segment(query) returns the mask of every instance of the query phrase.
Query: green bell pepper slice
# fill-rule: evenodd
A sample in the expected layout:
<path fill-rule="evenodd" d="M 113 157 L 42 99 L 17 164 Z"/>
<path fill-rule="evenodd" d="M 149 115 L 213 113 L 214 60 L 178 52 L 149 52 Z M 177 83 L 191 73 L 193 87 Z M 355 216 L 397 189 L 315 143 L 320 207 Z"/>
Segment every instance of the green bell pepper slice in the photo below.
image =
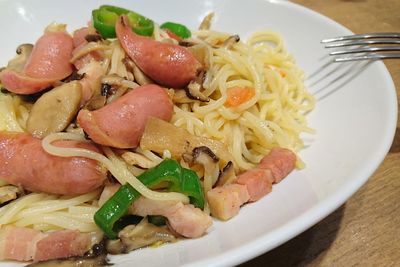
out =
<path fill-rule="evenodd" d="M 198 177 L 196 173 L 189 169 L 182 168 L 176 160 L 166 159 L 158 165 L 150 169 L 138 176 L 138 179 L 145 185 L 150 188 L 154 188 L 161 184 L 168 183 L 166 190 L 172 192 L 177 192 L 182 193 L 189 197 L 191 203 L 196 207 L 203 209 L 205 204 L 204 194 Z M 94 218 L 95 223 L 98 225 L 109 238 L 114 239 L 118 237 L 118 233 L 121 229 L 115 223 L 124 216 L 134 201 L 140 197 L 140 193 L 135 190 L 129 183 L 121 186 L 117 192 L 95 213 Z"/>
<path fill-rule="evenodd" d="M 160 27 L 160 28 L 169 30 L 170 31 L 180 37 L 184 39 L 192 37 L 191 36 L 191 31 L 185 26 L 181 24 L 172 22 L 164 22 Z"/>
<path fill-rule="evenodd" d="M 137 34 L 145 36 L 152 36 L 154 29 L 154 22 L 151 20 L 137 13 L 120 7 L 107 5 L 103 5 L 98 9 L 92 10 L 92 19 L 94 28 L 101 34 L 103 38 L 116 38 L 115 24 L 119 16 L 125 14 L 128 18 L 130 22 L 132 29 Z"/>

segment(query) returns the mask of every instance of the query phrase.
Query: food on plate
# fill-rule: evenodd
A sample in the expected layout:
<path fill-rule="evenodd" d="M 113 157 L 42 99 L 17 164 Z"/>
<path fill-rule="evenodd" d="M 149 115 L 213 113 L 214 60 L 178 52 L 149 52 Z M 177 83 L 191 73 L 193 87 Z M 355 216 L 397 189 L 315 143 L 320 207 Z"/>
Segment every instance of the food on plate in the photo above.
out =
<path fill-rule="evenodd" d="M 214 13 L 208 14 L 197 30 L 191 30 L 183 24 L 168 21 L 161 24 L 126 8 L 104 5 L 92 11 L 92 18 L 88 25 L 69 33 L 64 24 L 50 24 L 34 44 L 22 44 L 17 47 L 17 54 L 0 72 L 0 147 L 0 260 L 33 261 L 36 267 L 78 261 L 90 264 L 107 264 L 106 254 L 121 254 L 142 247 L 176 241 L 185 238 L 199 238 L 207 234 L 214 218 L 225 221 L 237 215 L 243 206 L 260 199 L 271 192 L 273 186 L 303 164 L 297 153 L 304 146 L 300 134 L 313 132 L 307 125 L 306 114 L 313 109 L 315 102 L 303 85 L 303 75 L 284 47 L 282 39 L 278 34 L 268 31 L 255 32 L 245 43 L 238 35 L 210 30 Z"/>

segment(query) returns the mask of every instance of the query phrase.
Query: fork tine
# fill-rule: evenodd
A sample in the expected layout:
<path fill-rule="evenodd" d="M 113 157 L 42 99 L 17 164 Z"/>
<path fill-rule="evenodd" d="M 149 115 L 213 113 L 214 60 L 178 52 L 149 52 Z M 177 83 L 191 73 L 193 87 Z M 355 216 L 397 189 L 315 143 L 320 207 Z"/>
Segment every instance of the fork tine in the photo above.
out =
<path fill-rule="evenodd" d="M 363 39 L 380 38 L 400 38 L 400 33 L 396 32 L 389 32 L 387 33 L 378 33 L 360 34 L 352 35 L 342 36 L 334 38 L 330 38 L 322 40 L 321 43 L 327 43 L 340 41 L 349 40 Z"/>
<path fill-rule="evenodd" d="M 367 60 L 371 60 L 390 59 L 400 59 L 400 53 L 395 54 L 385 53 L 373 53 L 375 54 L 371 54 L 359 56 L 352 56 L 335 58 L 334 61 L 335 62 L 343 62 L 352 61 Z"/>
<path fill-rule="evenodd" d="M 351 49 L 336 51 L 331 52 L 330 55 L 335 55 L 348 54 L 355 53 L 370 52 L 389 51 L 400 51 L 400 46 L 384 46 L 380 47 L 366 47 L 354 49 Z"/>
<path fill-rule="evenodd" d="M 325 48 L 333 48 L 346 46 L 365 45 L 385 44 L 400 44 L 400 40 L 395 40 L 383 39 L 381 40 L 360 40 L 352 41 L 336 42 L 325 45 Z"/>

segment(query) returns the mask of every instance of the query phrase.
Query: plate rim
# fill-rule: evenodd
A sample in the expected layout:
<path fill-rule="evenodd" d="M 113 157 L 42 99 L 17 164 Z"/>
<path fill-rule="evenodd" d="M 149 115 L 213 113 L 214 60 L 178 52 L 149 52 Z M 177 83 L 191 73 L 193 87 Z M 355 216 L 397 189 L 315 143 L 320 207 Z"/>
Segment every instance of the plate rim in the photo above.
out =
<path fill-rule="evenodd" d="M 379 70 L 388 86 L 388 99 L 392 100 L 388 109 L 392 111 L 390 119 L 387 120 L 393 124 L 385 130 L 384 142 L 379 146 L 379 150 L 374 155 L 373 160 L 371 160 L 374 164 L 366 166 L 362 170 L 357 172 L 357 175 L 352 176 L 351 182 L 342 185 L 331 195 L 325 198 L 312 207 L 293 219 L 283 224 L 275 229 L 271 233 L 265 234 L 246 243 L 238 247 L 226 250 L 214 256 L 195 262 L 184 264 L 184 266 L 229 266 L 239 264 L 254 258 L 277 247 L 305 231 L 326 217 L 343 204 L 363 186 L 381 164 L 389 151 L 396 132 L 398 115 L 398 109 L 396 89 L 392 78 L 384 62 L 373 62 Z M 328 17 L 304 6 L 285 0 L 261 0 L 270 3 L 284 6 L 305 14 L 305 15 L 317 17 L 334 26 L 345 33 L 354 34 L 348 28 Z M 1 2 L 6 5 L 6 2 L 12 2 L 12 0 L 5 0 Z M 0 262 L 1 266 L 9 262 Z"/>

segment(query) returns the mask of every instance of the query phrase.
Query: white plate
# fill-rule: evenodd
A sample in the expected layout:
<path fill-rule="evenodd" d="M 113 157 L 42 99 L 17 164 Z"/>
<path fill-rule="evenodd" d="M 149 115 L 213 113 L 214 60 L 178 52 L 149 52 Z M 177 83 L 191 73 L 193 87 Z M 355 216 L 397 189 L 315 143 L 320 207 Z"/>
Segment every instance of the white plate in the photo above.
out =
<path fill-rule="evenodd" d="M 144 249 L 122 256 L 112 258 L 112 262 L 125 266 L 175 266 L 179 265 L 202 266 L 224 266 L 237 264 L 270 250 L 310 227 L 341 205 L 366 182 L 384 158 L 392 142 L 397 120 L 397 102 L 394 85 L 388 72 L 383 63 L 328 64 L 327 52 L 319 42 L 323 38 L 352 33 L 328 18 L 286 1 L 249 0 L 245 1 L 207 0 L 166 1 L 158 0 L 139 0 L 134 1 L 106 1 L 138 11 L 158 22 L 170 20 L 184 23 L 192 28 L 196 28 L 203 17 L 210 11 L 216 11 L 216 19 L 213 28 L 217 30 L 238 33 L 244 39 L 253 31 L 263 29 L 274 29 L 282 34 L 289 50 L 296 58 L 298 63 L 308 76 L 307 84 L 318 100 L 317 108 L 309 115 L 309 124 L 318 131 L 315 136 L 305 136 L 309 145 L 301 154 L 307 165 L 306 169 L 294 172 L 282 182 L 274 187 L 273 192 L 256 203 L 245 206 L 237 217 L 225 223 L 215 222 L 205 237 L 166 245 L 156 249 Z M 36 41 L 46 25 L 53 21 L 67 23 L 70 31 L 82 26 L 90 20 L 91 10 L 105 2 L 99 1 L 82 1 L 60 0 L 30 1 L 24 0 L 12 1 L 2 0 L 0 4 L 0 21 L 2 38 L 0 54 L 0 64 L 4 65 L 13 55 L 17 44 Z M 11 266 L 9 262 L 0 266 Z"/>

